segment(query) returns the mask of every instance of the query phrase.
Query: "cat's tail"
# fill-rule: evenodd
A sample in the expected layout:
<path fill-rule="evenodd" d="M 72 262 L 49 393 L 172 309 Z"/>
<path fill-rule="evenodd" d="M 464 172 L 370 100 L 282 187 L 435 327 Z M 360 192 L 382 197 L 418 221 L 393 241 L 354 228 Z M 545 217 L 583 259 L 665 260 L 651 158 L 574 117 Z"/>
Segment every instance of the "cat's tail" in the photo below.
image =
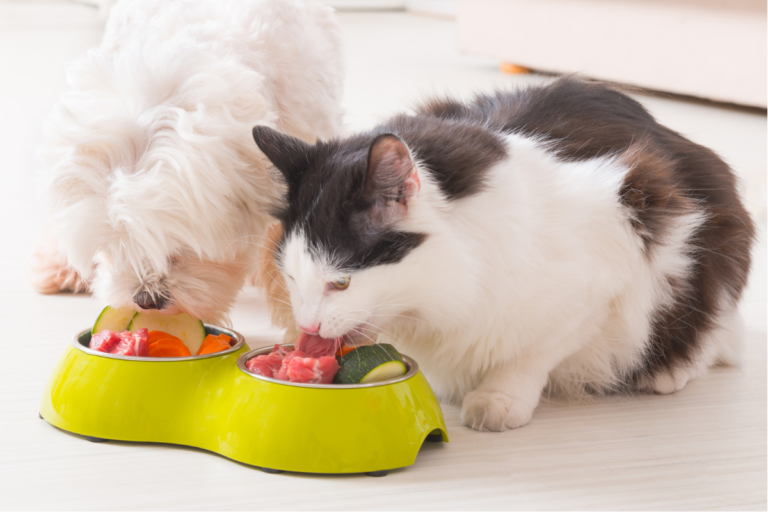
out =
<path fill-rule="evenodd" d="M 707 335 L 710 339 L 705 340 L 707 344 L 711 344 L 713 353 L 710 360 L 706 361 L 707 367 L 719 365 L 736 366 L 740 366 L 743 360 L 742 356 L 744 336 L 744 324 L 743 319 L 736 306 L 729 308 L 729 311 L 722 313 L 718 319 L 718 325 Z M 704 352 L 708 349 L 705 345 Z"/>

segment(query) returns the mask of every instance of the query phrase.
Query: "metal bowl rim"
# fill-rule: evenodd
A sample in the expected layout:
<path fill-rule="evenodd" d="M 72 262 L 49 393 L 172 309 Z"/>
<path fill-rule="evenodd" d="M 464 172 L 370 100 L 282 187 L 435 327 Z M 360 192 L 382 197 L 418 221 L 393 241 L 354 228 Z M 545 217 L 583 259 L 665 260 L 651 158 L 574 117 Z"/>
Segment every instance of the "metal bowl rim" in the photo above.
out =
<path fill-rule="evenodd" d="M 84 346 L 79 342 L 79 338 L 86 333 L 91 332 L 91 329 L 86 329 L 74 335 L 71 341 L 74 347 L 90 355 L 107 358 L 127 361 L 140 362 L 152 362 L 156 363 L 186 361 L 194 361 L 231 354 L 241 349 L 245 344 L 245 340 L 243 336 L 236 331 L 220 326 L 204 323 L 204 328 L 212 328 L 221 331 L 237 340 L 236 344 L 229 349 L 214 353 L 196 356 L 174 357 L 142 357 L 118 355 L 97 351 Z"/>
<path fill-rule="evenodd" d="M 246 361 L 256 356 L 269 353 L 275 348 L 272 346 L 251 350 L 238 357 L 237 365 L 240 370 L 249 376 L 269 383 L 288 386 L 329 390 L 360 389 L 384 386 L 395 384 L 405 381 L 415 376 L 419 371 L 418 363 L 410 357 L 404 354 L 401 355 L 408 368 L 406 374 L 398 378 L 374 383 L 360 384 L 321 384 L 297 383 L 275 379 L 252 373 L 248 371 L 245 365 Z M 293 344 L 281 344 L 281 346 L 288 347 L 293 347 Z"/>

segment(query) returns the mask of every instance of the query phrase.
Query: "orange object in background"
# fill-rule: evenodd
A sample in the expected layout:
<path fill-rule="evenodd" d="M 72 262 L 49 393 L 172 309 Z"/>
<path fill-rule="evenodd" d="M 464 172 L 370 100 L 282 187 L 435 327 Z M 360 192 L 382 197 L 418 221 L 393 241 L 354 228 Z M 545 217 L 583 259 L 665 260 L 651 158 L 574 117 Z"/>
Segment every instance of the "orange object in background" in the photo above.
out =
<path fill-rule="evenodd" d="M 210 334 L 206 336 L 196 355 L 202 355 L 214 353 L 231 348 L 231 343 L 230 345 L 231 338 L 225 334 L 221 334 L 217 336 Z"/>
<path fill-rule="evenodd" d="M 186 357 L 191 356 L 191 352 L 182 341 L 177 338 L 163 338 L 165 339 L 160 339 L 149 345 L 149 357 Z"/>
<path fill-rule="evenodd" d="M 500 69 L 502 73 L 507 74 L 526 74 L 531 73 L 531 69 L 525 67 L 510 63 L 506 62 L 502 62 L 500 65 Z"/>

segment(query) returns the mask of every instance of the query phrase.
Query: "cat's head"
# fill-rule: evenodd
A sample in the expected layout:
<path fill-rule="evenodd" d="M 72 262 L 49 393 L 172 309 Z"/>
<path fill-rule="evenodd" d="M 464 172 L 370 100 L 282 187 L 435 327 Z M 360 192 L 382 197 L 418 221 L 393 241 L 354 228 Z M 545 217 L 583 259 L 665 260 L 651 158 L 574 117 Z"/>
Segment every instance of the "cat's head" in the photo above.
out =
<path fill-rule="evenodd" d="M 362 135 L 341 141 L 322 142 L 312 145 L 265 127 L 255 127 L 253 133 L 256 143 L 282 174 L 288 185 L 287 202 L 276 214 L 283 226 L 283 237 L 277 245 L 275 259 L 287 285 L 295 318 L 302 330 L 328 338 L 344 336 L 373 336 L 408 310 L 407 296 L 418 289 L 418 251 L 428 236 L 414 227 L 413 210 L 419 208 L 424 184 L 411 151 L 401 139 L 390 133 Z"/>

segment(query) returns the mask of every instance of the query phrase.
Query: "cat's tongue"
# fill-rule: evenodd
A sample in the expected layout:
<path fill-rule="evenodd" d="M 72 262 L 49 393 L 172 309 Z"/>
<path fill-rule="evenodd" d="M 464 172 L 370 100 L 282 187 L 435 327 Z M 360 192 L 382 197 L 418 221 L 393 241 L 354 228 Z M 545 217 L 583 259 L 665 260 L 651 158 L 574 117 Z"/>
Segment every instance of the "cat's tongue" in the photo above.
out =
<path fill-rule="evenodd" d="M 302 351 L 311 357 L 333 356 L 340 347 L 344 345 L 344 338 L 324 338 L 318 335 L 312 335 L 302 332 L 295 343 L 294 349 Z"/>

